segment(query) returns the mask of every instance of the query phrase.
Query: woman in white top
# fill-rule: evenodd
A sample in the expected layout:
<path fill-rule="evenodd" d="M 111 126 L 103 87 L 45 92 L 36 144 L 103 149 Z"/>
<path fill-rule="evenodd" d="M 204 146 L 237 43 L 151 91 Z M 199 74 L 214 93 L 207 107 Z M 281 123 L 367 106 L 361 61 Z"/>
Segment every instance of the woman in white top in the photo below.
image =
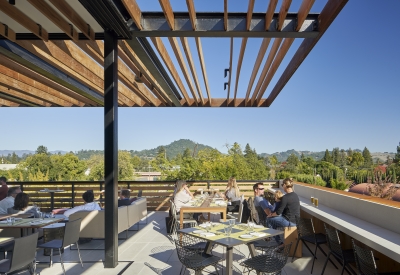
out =
<path fill-rule="evenodd" d="M 176 209 L 177 214 L 179 214 L 181 207 L 187 206 L 191 206 L 190 201 L 193 197 L 193 196 L 190 192 L 185 181 L 179 180 L 176 183 L 176 193 L 174 197 L 174 201 Z M 200 213 L 185 213 L 183 218 L 190 218 L 192 217 L 197 220 L 197 219 L 200 215 Z"/>
<path fill-rule="evenodd" d="M 241 198 L 240 191 L 237 184 L 235 177 L 231 177 L 228 181 L 227 187 L 225 191 L 225 196 L 231 203 L 231 205 L 228 205 L 228 212 L 238 212 Z"/>

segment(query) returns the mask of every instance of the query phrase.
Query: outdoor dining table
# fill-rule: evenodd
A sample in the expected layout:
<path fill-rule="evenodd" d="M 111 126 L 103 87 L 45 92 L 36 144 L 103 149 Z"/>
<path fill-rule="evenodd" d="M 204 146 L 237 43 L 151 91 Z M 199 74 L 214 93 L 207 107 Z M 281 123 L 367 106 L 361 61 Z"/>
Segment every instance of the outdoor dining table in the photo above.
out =
<path fill-rule="evenodd" d="M 59 222 L 63 220 L 63 218 L 47 218 L 43 219 L 37 218 L 28 218 L 24 219 L 16 219 L 16 221 L 12 224 L 10 224 L 5 221 L 4 220 L 0 222 L 0 229 L 8 229 L 6 228 L 20 229 L 21 231 L 21 236 L 30 235 L 28 234 L 29 230 L 30 229 L 41 228 L 48 225 Z"/>
<path fill-rule="evenodd" d="M 186 234 L 191 235 L 204 240 L 208 242 L 204 251 L 209 254 L 211 252 L 211 248 L 213 244 L 217 244 L 226 247 L 226 275 L 232 275 L 233 253 L 233 247 L 238 245 L 245 244 L 248 246 L 252 258 L 257 255 L 254 244 L 255 241 L 278 235 L 285 233 L 282 231 L 269 228 L 254 228 L 254 231 L 260 233 L 266 233 L 261 236 L 254 236 L 251 238 L 243 238 L 239 236 L 246 234 L 246 225 L 233 225 L 232 232 L 229 237 L 224 234 L 224 228 L 225 224 L 216 223 L 218 224 L 212 228 L 209 232 L 215 233 L 215 236 L 208 236 L 200 234 L 196 234 L 193 232 L 200 229 L 203 230 L 205 229 L 200 227 L 192 228 L 187 228 L 178 230 L 178 233 Z"/>
<path fill-rule="evenodd" d="M 219 212 L 223 213 L 223 220 L 226 221 L 226 216 L 227 206 L 226 204 L 222 205 L 219 205 L 215 203 L 214 199 L 210 198 L 206 198 L 201 204 L 200 206 L 185 206 L 180 208 L 180 227 L 182 230 L 183 226 L 184 213 L 208 213 L 208 220 L 210 220 L 210 213 Z"/>
<path fill-rule="evenodd" d="M 50 193 L 51 199 L 50 211 L 52 211 L 54 208 L 54 193 L 57 192 L 64 192 L 64 190 L 59 189 L 53 190 L 47 189 L 43 189 L 45 190 L 40 190 L 40 192 L 46 192 Z"/>

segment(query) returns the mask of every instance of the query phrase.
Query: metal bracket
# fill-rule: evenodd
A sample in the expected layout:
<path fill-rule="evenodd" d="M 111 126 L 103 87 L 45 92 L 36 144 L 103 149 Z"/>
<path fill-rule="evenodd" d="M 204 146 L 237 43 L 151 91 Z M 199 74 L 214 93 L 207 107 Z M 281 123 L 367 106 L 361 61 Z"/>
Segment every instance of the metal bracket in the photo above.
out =
<path fill-rule="evenodd" d="M 39 36 L 42 36 L 42 26 L 39 24 L 37 24 L 39 28 Z"/>
<path fill-rule="evenodd" d="M 226 82 L 224 84 L 224 90 L 226 90 L 226 89 L 229 84 L 230 83 Z"/>
<path fill-rule="evenodd" d="M 224 70 L 224 77 L 226 78 L 228 73 L 230 70 L 231 69 L 227 68 Z"/>

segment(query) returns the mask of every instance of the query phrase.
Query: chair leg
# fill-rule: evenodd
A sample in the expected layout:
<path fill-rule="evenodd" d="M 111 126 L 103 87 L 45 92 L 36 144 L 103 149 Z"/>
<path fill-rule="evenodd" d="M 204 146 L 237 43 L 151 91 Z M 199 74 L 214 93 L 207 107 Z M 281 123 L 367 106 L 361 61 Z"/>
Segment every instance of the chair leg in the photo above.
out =
<path fill-rule="evenodd" d="M 53 266 L 53 249 L 51 249 L 50 254 L 50 266 Z"/>
<path fill-rule="evenodd" d="M 313 255 L 313 257 L 314 255 L 313 260 L 311 271 L 311 275 L 312 274 L 315 261 L 316 257 L 317 259 L 316 255 L 318 246 L 316 243 L 315 250 Z"/>
<path fill-rule="evenodd" d="M 76 242 L 76 244 L 77 248 L 80 261 L 80 262 L 82 266 L 83 269 L 83 264 L 80 253 L 78 242 Z"/>
<path fill-rule="evenodd" d="M 61 248 L 59 248 L 59 252 L 61 265 L 63 270 L 64 275 L 66 274 L 65 271 L 65 270 L 62 258 Z"/>
<path fill-rule="evenodd" d="M 325 262 L 321 275 L 323 275 L 327 265 L 329 259 L 331 254 L 331 253 L 330 251 Z"/>
<path fill-rule="evenodd" d="M 320 245 L 318 243 L 318 247 L 325 256 L 327 256 L 327 255 Z M 333 265 L 337 270 L 338 268 L 334 262 L 330 259 L 329 260 Z"/>
<path fill-rule="evenodd" d="M 342 270 L 341 275 L 343 275 L 345 268 L 345 264 L 343 262 L 343 266 Z"/>
<path fill-rule="evenodd" d="M 298 244 L 300 240 L 300 238 L 298 237 L 294 251 L 297 251 Z M 291 262 L 293 263 L 295 254 L 294 252 L 292 258 Z"/>

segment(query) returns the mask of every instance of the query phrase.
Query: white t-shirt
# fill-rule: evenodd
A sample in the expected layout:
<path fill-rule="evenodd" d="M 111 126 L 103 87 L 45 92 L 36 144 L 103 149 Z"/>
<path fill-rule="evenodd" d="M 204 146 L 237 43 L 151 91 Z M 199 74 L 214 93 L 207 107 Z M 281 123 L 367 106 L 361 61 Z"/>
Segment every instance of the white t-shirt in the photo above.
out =
<path fill-rule="evenodd" d="M 101 210 L 101 208 L 97 202 L 90 202 L 92 203 L 87 203 L 83 205 L 78 206 L 70 209 L 64 212 L 64 216 L 68 217 L 72 214 L 79 211 L 84 211 Z"/>
<path fill-rule="evenodd" d="M 7 214 L 7 209 L 13 207 L 14 205 L 15 198 L 11 196 L 9 196 L 0 201 L 0 214 Z"/>

